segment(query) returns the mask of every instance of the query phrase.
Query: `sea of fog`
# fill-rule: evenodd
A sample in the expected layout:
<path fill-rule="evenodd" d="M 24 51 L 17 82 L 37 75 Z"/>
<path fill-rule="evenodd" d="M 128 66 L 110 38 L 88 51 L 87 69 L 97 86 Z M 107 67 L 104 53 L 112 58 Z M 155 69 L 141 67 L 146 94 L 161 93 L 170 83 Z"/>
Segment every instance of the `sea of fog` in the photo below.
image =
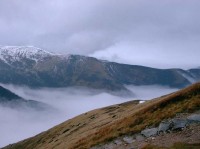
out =
<path fill-rule="evenodd" d="M 26 99 L 39 101 L 47 104 L 54 108 L 51 110 L 46 111 L 22 110 L 24 109 L 18 110 L 4 107 L 0 106 L 0 147 L 10 144 L 35 135 L 52 127 L 73 117 L 85 112 L 95 109 L 132 100 L 137 99 L 147 100 L 167 94 L 176 91 L 177 89 L 160 86 L 125 86 L 134 93 L 134 97 L 123 97 L 115 96 L 105 92 L 99 92 L 95 90 L 91 90 L 83 88 L 52 88 L 32 89 L 25 87 L 10 85 L 4 85 L 3 86 L 8 89 L 20 96 Z"/>

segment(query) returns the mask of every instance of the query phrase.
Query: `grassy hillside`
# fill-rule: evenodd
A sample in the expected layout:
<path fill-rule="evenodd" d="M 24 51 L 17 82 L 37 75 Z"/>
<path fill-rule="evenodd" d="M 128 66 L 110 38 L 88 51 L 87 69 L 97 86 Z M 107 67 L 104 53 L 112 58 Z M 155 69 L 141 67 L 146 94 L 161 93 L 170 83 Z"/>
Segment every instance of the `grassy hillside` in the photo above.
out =
<path fill-rule="evenodd" d="M 144 103 L 140 104 L 136 101 L 128 102 L 123 104 L 117 105 L 95 110 L 85 113 L 67 121 L 51 129 L 36 136 L 6 147 L 6 149 L 11 149 L 32 148 L 36 149 L 59 148 L 75 149 L 88 148 L 92 146 L 101 142 L 107 141 L 124 134 L 131 133 L 141 132 L 145 127 L 154 125 L 157 126 L 163 119 L 170 118 L 174 117 L 177 113 L 184 112 L 188 112 L 188 113 L 196 111 L 200 109 L 200 82 L 189 87 L 174 93 L 151 100 Z"/>

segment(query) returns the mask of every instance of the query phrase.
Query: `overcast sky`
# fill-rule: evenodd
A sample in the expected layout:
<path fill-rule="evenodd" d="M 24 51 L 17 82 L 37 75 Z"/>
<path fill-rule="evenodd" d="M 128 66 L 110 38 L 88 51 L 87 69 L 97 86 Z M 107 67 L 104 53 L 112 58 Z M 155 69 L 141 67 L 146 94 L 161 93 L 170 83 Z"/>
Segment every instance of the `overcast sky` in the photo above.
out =
<path fill-rule="evenodd" d="M 199 56 L 200 52 L 200 0 L 0 0 L 0 45 L 30 45 L 46 49 L 50 51 L 62 53 L 68 53 L 86 55 L 113 61 L 131 64 L 143 65 L 162 68 L 177 67 L 186 68 L 200 66 Z"/>

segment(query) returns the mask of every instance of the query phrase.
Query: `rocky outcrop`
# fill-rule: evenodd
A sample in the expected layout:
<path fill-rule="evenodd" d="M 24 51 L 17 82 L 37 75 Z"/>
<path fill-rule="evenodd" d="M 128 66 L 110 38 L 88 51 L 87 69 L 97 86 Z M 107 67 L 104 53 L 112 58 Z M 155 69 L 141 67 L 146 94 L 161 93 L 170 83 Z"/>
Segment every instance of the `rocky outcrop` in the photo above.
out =
<path fill-rule="evenodd" d="M 159 124 L 158 129 L 159 134 L 160 133 L 163 132 L 167 132 L 172 126 L 171 127 L 172 123 L 169 121 L 163 121 Z"/>
<path fill-rule="evenodd" d="M 129 144 L 130 144 L 136 141 L 132 136 L 125 136 L 123 139 L 123 141 Z"/>
<path fill-rule="evenodd" d="M 149 137 L 157 135 L 158 131 L 158 128 L 152 128 L 150 129 L 146 129 L 142 131 L 141 130 L 141 134 L 145 136 L 145 137 Z"/>
<path fill-rule="evenodd" d="M 193 123 L 197 122 L 200 123 L 200 114 L 193 114 L 189 116 L 188 115 L 187 119 L 189 123 Z"/>
<path fill-rule="evenodd" d="M 186 127 L 188 122 L 187 119 L 183 119 L 175 118 L 176 119 L 172 119 L 172 130 L 177 130 L 182 129 Z"/>
<path fill-rule="evenodd" d="M 189 116 L 181 117 L 183 118 L 176 117 L 171 119 L 165 120 L 162 121 L 158 126 L 159 127 L 151 128 L 147 128 L 143 130 L 139 133 L 130 135 L 126 135 L 113 140 L 113 141 L 101 144 L 98 145 L 91 148 L 92 149 L 111 149 L 128 147 L 129 148 L 138 148 L 138 144 L 139 144 L 142 142 L 148 142 L 148 140 L 154 140 L 156 136 L 158 136 L 162 135 L 166 133 L 173 133 L 179 131 L 181 131 L 192 124 L 196 123 L 196 124 L 200 123 L 200 113 L 195 113 L 197 114 L 190 114 Z"/>
<path fill-rule="evenodd" d="M 163 132 L 166 133 L 168 132 L 180 130 L 185 128 L 191 120 L 193 117 L 193 119 L 198 118 L 199 115 L 196 114 L 195 116 L 191 117 L 190 116 L 190 120 L 186 118 L 175 118 L 168 120 L 163 120 L 159 125 L 157 128 L 146 129 L 142 131 L 141 132 L 142 135 L 148 138 L 149 137 L 155 136 Z"/>

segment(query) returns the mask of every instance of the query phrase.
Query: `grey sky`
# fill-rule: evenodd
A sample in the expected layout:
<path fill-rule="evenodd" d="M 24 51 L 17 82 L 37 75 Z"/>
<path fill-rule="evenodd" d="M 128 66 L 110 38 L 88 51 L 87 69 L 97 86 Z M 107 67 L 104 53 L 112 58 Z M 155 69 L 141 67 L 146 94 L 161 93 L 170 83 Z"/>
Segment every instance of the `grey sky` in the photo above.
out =
<path fill-rule="evenodd" d="M 113 0 L 0 0 L 0 45 L 31 45 L 55 52 L 87 55 L 123 63 L 143 65 L 162 68 L 175 67 L 179 67 L 186 68 L 200 66 L 199 58 L 200 52 L 200 2 L 199 0 Z"/>

